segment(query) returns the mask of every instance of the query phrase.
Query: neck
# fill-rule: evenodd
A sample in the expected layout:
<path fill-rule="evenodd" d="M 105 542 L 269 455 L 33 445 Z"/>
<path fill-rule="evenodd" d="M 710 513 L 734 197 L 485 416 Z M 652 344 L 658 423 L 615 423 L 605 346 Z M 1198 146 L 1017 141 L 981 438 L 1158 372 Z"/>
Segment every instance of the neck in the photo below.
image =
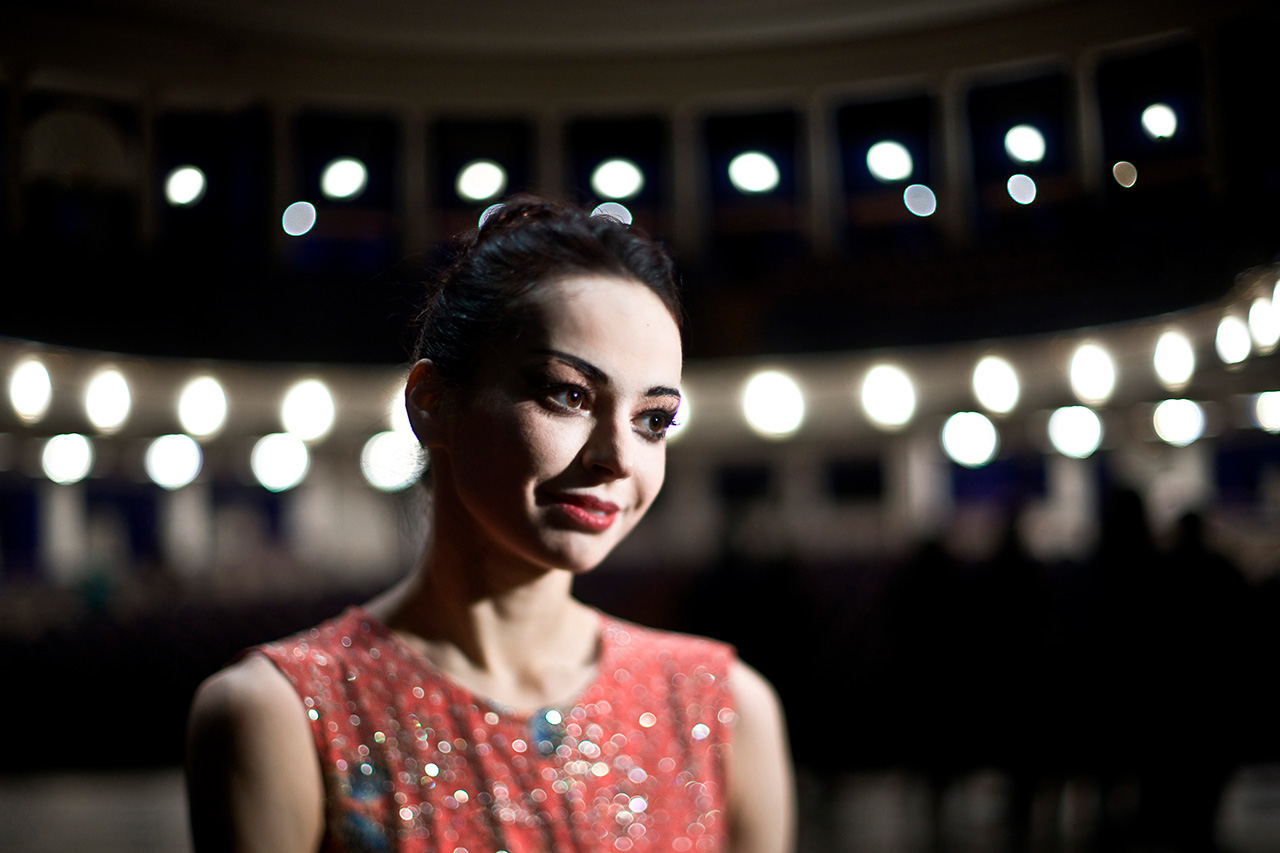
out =
<path fill-rule="evenodd" d="M 446 492 L 436 492 L 432 510 L 433 534 L 416 571 L 402 583 L 369 605 L 374 614 L 425 654 L 439 668 L 475 692 L 517 707 L 536 707 L 570 698 L 590 679 L 598 651 L 598 621 L 595 613 L 571 597 L 572 573 L 532 565 L 494 547 L 487 537 L 468 535 L 470 518 Z"/>

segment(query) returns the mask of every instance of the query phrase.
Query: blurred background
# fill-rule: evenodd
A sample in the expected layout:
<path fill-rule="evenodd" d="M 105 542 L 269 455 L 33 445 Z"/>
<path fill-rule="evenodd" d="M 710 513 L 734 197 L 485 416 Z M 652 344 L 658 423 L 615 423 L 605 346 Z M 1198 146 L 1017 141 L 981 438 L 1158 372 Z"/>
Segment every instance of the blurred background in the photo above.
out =
<path fill-rule="evenodd" d="M 726 638 L 781 691 L 801 783 L 801 850 L 1280 850 L 1280 758 L 1269 690 L 1280 615 L 1280 212 L 1280 78 L 1274 70 L 1274 4 L 1175 0 L 704 0 L 411 2 L 120 0 L 7 5 L 0 13 L 0 657 L 3 672 L 0 849 L 188 850 L 180 769 L 186 709 L 195 686 L 245 646 L 288 634 L 369 596 L 409 569 L 425 534 L 414 447 L 398 403 L 419 284 L 460 231 L 505 193 L 531 189 L 610 208 L 670 244 L 679 258 L 687 300 L 686 407 L 670 443 L 668 485 L 643 526 L 577 592 L 624 618 Z"/>

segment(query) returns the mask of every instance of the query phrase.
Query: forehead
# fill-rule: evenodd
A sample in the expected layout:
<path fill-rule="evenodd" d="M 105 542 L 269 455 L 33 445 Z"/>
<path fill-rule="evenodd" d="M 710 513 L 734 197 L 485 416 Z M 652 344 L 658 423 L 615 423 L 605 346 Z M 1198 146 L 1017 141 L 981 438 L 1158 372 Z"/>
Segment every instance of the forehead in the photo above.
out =
<path fill-rule="evenodd" d="M 671 385 L 681 374 L 682 350 L 679 330 L 668 308 L 658 296 L 645 285 L 628 279 L 598 274 L 579 274 L 548 282 L 534 291 L 529 300 L 530 313 L 527 340 L 531 347 L 542 346 L 567 352 L 589 361 L 608 373 L 621 372 L 636 374 L 637 381 L 661 380 Z"/>

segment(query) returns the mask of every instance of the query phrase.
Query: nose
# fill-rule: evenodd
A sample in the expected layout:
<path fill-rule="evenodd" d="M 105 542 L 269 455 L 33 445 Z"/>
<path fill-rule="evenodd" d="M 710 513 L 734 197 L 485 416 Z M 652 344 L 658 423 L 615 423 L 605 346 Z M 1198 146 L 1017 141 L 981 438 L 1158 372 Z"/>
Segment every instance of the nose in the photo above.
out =
<path fill-rule="evenodd" d="M 633 472 L 634 466 L 633 451 L 630 440 L 630 428 L 624 417 L 620 416 L 601 418 L 595 424 L 582 451 L 582 462 L 594 475 L 611 480 L 628 478 Z"/>

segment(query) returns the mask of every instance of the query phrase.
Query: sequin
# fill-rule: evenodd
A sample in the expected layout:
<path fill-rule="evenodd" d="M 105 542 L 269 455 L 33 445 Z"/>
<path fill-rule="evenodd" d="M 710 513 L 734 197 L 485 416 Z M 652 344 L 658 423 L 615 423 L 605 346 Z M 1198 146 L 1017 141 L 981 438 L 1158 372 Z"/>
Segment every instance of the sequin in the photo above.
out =
<path fill-rule="evenodd" d="M 357 608 L 303 636 L 260 648 L 293 682 L 320 734 L 321 765 L 330 795 L 329 827 L 335 850 L 381 849 L 415 853 L 574 850 L 672 853 L 724 849 L 728 822 L 722 817 L 726 747 L 736 718 L 725 682 L 732 656 L 727 647 L 709 641 L 652 631 L 603 617 L 597 680 L 578 701 L 526 715 L 479 699 L 440 674 L 398 637 Z"/>

